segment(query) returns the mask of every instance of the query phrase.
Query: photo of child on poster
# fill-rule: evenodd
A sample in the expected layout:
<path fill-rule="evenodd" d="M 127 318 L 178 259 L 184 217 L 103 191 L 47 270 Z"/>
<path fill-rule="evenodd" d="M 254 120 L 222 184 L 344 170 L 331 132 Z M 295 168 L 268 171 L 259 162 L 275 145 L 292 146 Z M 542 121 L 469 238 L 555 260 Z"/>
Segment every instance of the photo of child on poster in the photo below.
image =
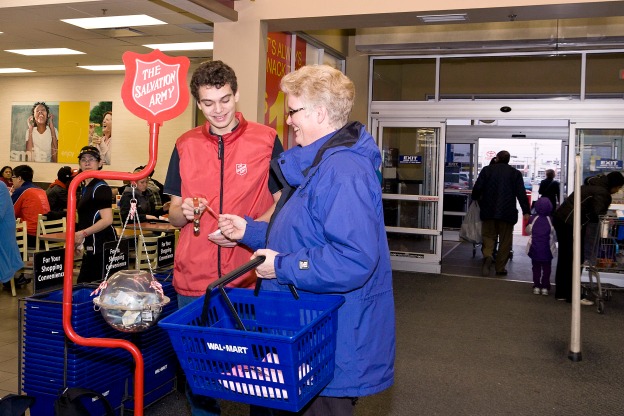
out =
<path fill-rule="evenodd" d="M 11 125 L 10 158 L 12 162 L 74 163 L 80 149 L 85 145 L 101 141 L 106 148 L 102 154 L 107 156 L 106 163 L 110 164 L 110 140 L 112 125 L 112 101 L 79 102 L 37 101 L 39 102 L 17 102 L 12 104 Z M 104 120 L 108 111 L 108 120 Z"/>
<path fill-rule="evenodd" d="M 57 102 L 36 102 L 34 103 L 13 105 L 12 110 L 11 143 L 10 161 L 15 161 L 46 162 L 56 162 L 58 158 L 58 117 L 59 107 Z"/>

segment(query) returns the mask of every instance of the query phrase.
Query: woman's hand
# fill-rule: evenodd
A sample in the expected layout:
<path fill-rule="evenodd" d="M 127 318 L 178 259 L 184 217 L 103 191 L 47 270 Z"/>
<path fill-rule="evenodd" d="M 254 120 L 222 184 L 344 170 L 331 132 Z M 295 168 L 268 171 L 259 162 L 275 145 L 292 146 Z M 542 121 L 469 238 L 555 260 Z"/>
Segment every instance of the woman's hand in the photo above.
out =
<path fill-rule="evenodd" d="M 274 264 L 275 258 L 279 253 L 273 250 L 267 249 L 259 249 L 253 254 L 251 258 L 252 260 L 259 256 L 264 256 L 266 257 L 265 261 L 256 268 L 256 273 L 258 277 L 266 279 L 272 279 L 276 278 L 276 276 Z"/>
<path fill-rule="evenodd" d="M 29 130 L 33 130 L 35 122 L 34 123 L 34 118 L 35 117 L 31 116 L 29 118 L 28 116 L 27 122 Z"/>
<path fill-rule="evenodd" d="M 230 240 L 235 241 L 242 239 L 245 233 L 247 223 L 245 219 L 241 217 L 235 215 L 229 214 L 220 214 L 218 220 L 218 226 L 220 231 L 223 236 Z"/>
<path fill-rule="evenodd" d="M 228 248 L 237 246 L 237 242 L 224 237 L 220 229 L 219 229 L 214 232 L 208 235 L 208 239 L 212 242 L 222 247 L 226 247 Z"/>

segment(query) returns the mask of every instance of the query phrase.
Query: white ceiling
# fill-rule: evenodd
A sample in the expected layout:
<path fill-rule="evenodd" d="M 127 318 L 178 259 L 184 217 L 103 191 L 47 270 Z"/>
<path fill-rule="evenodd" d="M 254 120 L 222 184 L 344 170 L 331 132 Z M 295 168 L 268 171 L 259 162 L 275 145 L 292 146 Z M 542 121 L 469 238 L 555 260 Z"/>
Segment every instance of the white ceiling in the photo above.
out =
<path fill-rule="evenodd" d="M 0 56 L 0 67 L 17 67 L 37 71 L 36 74 L 25 74 L 21 76 L 44 75 L 61 75 L 94 74 L 76 65 L 99 65 L 122 64 L 122 56 L 124 52 L 150 53 L 151 49 L 141 46 L 145 44 L 204 41 L 212 41 L 211 25 L 206 21 L 191 14 L 146 0 L 107 0 L 103 1 L 0 8 Z M 127 37 L 116 34 L 111 30 L 87 30 L 63 22 L 59 19 L 98 17 L 105 15 L 102 9 L 106 9 L 105 16 L 146 14 L 168 23 L 164 25 L 136 27 L 142 34 L 138 36 Z M 74 49 L 86 53 L 82 55 L 54 56 L 24 56 L 4 51 L 8 49 L 51 48 L 62 47 Z M 202 61 L 212 57 L 212 51 L 194 51 L 178 53 L 167 51 L 168 55 L 186 54 L 193 61 Z M 211 33 L 199 33 L 207 31 Z"/>
<path fill-rule="evenodd" d="M 198 5 L 212 4 L 222 7 L 217 0 L 103 0 L 96 1 L 68 0 L 0 0 L 0 49 L 0 67 L 19 67 L 36 71 L 37 73 L 0 75 L 9 76 L 85 75 L 94 73 L 77 67 L 77 65 L 99 65 L 122 64 L 122 54 L 127 51 L 146 53 L 152 51 L 140 45 L 145 44 L 202 41 L 212 41 L 211 25 L 206 16 L 222 17 Z M 377 16 L 351 16 L 283 19 L 268 21 L 270 31 L 317 31 L 329 29 L 346 29 L 350 35 L 376 33 L 399 43 L 403 43 L 393 31 L 397 26 L 418 28 L 417 36 L 422 36 L 422 31 L 444 32 L 444 26 L 448 27 L 447 34 L 456 30 L 458 24 L 424 26 L 415 15 L 420 13 L 402 13 Z M 462 11 L 468 13 L 470 21 L 463 27 L 483 23 L 509 22 L 511 13 L 515 15 L 514 19 L 519 22 L 554 19 L 593 18 L 624 16 L 624 1 L 606 1 L 597 3 L 525 7 L 513 10 L 505 8 L 493 8 Z M 104 12 L 106 16 L 132 14 L 146 14 L 169 23 L 165 25 L 134 28 L 142 32 L 140 36 L 124 37 L 107 30 L 86 30 L 64 23 L 60 19 L 104 16 Z M 4 52 L 7 49 L 42 48 L 45 47 L 64 47 L 78 50 L 86 54 L 80 55 L 43 57 L 30 57 Z M 192 52 L 165 52 L 169 55 L 187 55 L 194 64 L 212 58 L 211 51 L 196 51 Z M 492 33 L 487 25 L 478 29 Z M 391 53 L 393 48 L 389 46 L 387 53 Z"/>

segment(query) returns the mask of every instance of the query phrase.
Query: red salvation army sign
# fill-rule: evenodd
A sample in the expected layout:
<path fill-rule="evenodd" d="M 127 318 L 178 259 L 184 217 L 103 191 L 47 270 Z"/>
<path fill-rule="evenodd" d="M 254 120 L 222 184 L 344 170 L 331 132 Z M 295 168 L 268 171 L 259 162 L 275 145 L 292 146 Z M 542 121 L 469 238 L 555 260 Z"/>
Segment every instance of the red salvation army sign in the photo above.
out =
<path fill-rule="evenodd" d="M 125 79 L 122 88 L 122 98 L 125 105 L 133 114 L 152 123 L 161 124 L 165 121 L 174 118 L 184 112 L 188 104 L 189 94 L 186 84 L 186 76 L 190 63 L 187 57 L 169 57 L 158 50 L 143 55 L 132 52 L 124 52 L 123 59 L 126 69 Z"/>

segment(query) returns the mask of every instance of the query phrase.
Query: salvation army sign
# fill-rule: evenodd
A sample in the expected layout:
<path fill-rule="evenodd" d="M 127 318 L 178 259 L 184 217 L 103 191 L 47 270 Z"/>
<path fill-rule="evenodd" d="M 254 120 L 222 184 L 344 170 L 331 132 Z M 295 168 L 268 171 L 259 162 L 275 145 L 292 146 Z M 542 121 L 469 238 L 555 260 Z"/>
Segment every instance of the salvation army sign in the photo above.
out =
<path fill-rule="evenodd" d="M 125 52 L 122 57 L 126 68 L 126 73 L 122 89 L 122 98 L 126 107 L 135 115 L 152 123 L 160 124 L 179 115 L 186 109 L 189 98 L 188 88 L 186 84 L 186 76 L 190 63 L 187 57 L 170 57 L 157 50 L 150 53 L 141 55 L 133 52 Z"/>

